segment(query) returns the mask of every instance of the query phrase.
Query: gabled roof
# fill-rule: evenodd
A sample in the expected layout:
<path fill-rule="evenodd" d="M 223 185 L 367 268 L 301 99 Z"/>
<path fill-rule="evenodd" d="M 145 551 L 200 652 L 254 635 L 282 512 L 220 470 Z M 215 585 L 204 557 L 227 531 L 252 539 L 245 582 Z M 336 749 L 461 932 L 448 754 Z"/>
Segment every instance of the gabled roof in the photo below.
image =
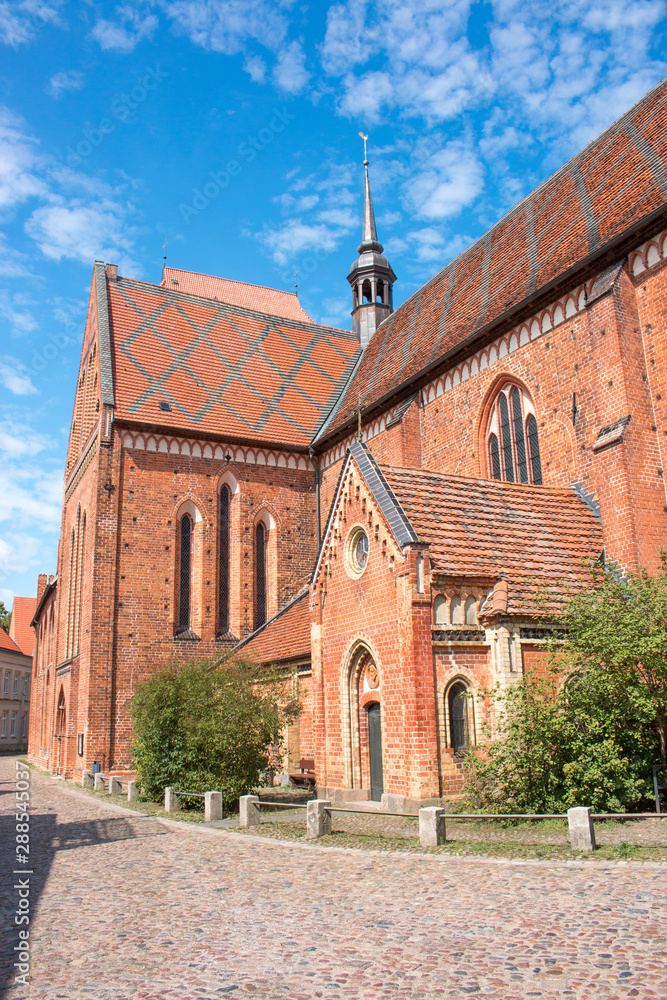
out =
<path fill-rule="evenodd" d="M 438 273 L 383 322 L 371 340 L 355 372 L 326 425 L 326 436 L 341 430 L 357 416 L 359 404 L 366 412 L 428 369 L 455 354 L 467 343 L 483 336 L 501 322 L 515 321 L 537 296 L 543 296 L 585 266 L 591 270 L 597 261 L 607 267 L 613 248 L 619 247 L 619 254 L 632 234 L 642 231 L 664 214 L 667 203 L 667 80 L 657 86 L 620 119 L 506 215 L 490 231 Z"/>
<path fill-rule="evenodd" d="M 358 340 L 352 332 L 279 317 L 122 277 L 107 281 L 113 360 L 116 419 L 220 436 L 228 439 L 260 441 L 307 449 L 314 433 L 337 397 L 359 354 Z M 169 403 L 171 410 L 160 409 L 160 402 Z"/>
<path fill-rule="evenodd" d="M 32 655 L 23 653 L 22 651 L 10 636 L 2 629 L 0 629 L 0 649 L 21 655 Z"/>
<path fill-rule="evenodd" d="M 35 641 L 35 634 L 31 626 L 31 622 L 37 605 L 37 598 L 15 596 L 13 604 L 9 635 L 24 655 L 33 656 Z"/>
<path fill-rule="evenodd" d="M 161 284 L 163 287 L 219 301 L 275 316 L 312 323 L 312 318 L 308 315 L 299 302 L 296 294 L 262 286 L 171 268 L 164 266 Z"/>
<path fill-rule="evenodd" d="M 428 543 L 432 569 L 449 577 L 507 581 L 509 614 L 535 614 L 543 610 L 534 595 L 543 590 L 551 607 L 563 600 L 570 589 L 576 589 L 588 579 L 586 565 L 599 560 L 604 548 L 600 521 L 573 488 L 555 489 L 445 475 L 422 470 L 382 467 L 382 473 L 419 539 Z"/>
<path fill-rule="evenodd" d="M 310 618 L 308 597 L 310 592 L 307 587 L 271 619 L 236 646 L 234 652 L 242 650 L 249 655 L 258 663 L 289 661 L 304 658 L 311 658 Z"/>

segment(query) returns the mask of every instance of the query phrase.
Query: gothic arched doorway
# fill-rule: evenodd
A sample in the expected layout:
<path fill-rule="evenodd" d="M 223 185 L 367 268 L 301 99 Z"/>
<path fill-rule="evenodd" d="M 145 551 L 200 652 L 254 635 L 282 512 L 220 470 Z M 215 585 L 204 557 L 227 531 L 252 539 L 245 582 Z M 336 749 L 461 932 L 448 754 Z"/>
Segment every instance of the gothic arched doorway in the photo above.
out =
<path fill-rule="evenodd" d="M 64 692 L 62 687 L 59 694 L 56 716 L 55 736 L 57 744 L 57 765 L 56 772 L 59 774 L 64 774 L 66 754 L 66 710 Z"/>

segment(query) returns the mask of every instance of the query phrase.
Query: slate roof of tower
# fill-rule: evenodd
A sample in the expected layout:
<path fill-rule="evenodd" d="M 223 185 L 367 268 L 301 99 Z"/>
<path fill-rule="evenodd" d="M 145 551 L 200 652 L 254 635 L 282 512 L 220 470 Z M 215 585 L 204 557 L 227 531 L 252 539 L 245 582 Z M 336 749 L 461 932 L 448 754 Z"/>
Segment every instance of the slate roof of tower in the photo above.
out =
<path fill-rule="evenodd" d="M 275 289 L 174 268 L 164 267 L 161 286 L 171 289 L 216 300 L 256 311 L 309 323 L 314 322 L 300 304 L 296 294 Z"/>
<path fill-rule="evenodd" d="M 35 643 L 35 632 L 31 626 L 31 622 L 37 605 L 37 597 L 22 597 L 16 596 L 14 599 L 9 634 L 24 655 L 32 656 Z"/>
<path fill-rule="evenodd" d="M 542 588 L 556 605 L 573 588 L 578 588 L 587 578 L 586 564 L 599 559 L 604 548 L 600 521 L 573 488 L 555 489 L 445 475 L 421 470 L 380 466 L 384 478 L 417 536 L 428 544 L 433 570 L 453 577 L 507 580 L 508 586 L 508 613 L 539 613 L 540 607 L 534 598 Z"/>
<path fill-rule="evenodd" d="M 274 617 L 236 646 L 234 650 L 242 650 L 259 663 L 287 661 L 303 658 L 311 659 L 311 629 L 309 603 L 309 589 L 306 588 Z"/>
<path fill-rule="evenodd" d="M 482 237 L 434 276 L 380 325 L 343 394 L 320 432 L 320 438 L 339 430 L 356 417 L 360 399 L 362 409 L 369 409 L 428 368 L 501 322 L 517 317 L 538 294 L 546 294 L 552 285 L 610 252 L 610 246 L 661 213 L 667 202 L 667 79 L 514 208 Z"/>
<path fill-rule="evenodd" d="M 230 438 L 306 448 L 338 395 L 358 356 L 359 346 L 354 333 L 264 313 L 132 279 L 106 280 L 110 332 L 116 419 Z M 170 404 L 171 412 L 159 409 L 160 400 Z"/>

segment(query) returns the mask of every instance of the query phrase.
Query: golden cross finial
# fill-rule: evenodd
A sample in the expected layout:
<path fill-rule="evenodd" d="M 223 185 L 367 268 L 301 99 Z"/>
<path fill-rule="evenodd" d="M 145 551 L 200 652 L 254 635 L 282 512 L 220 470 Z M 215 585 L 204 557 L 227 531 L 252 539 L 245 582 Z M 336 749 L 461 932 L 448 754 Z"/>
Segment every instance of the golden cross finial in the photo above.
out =
<path fill-rule="evenodd" d="M 363 139 L 364 143 L 364 165 L 368 165 L 367 152 L 367 144 L 368 136 L 360 131 L 358 134 Z"/>

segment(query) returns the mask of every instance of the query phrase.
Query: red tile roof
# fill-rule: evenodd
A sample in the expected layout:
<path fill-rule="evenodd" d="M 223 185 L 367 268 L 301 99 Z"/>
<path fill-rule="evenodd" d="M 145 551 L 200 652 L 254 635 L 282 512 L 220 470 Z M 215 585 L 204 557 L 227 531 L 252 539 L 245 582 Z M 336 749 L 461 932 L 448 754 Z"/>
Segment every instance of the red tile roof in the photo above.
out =
<path fill-rule="evenodd" d="M 164 287 L 234 305 L 275 316 L 312 323 L 313 321 L 300 304 L 295 294 L 275 289 L 177 269 L 164 267 L 161 285 Z"/>
<path fill-rule="evenodd" d="M 381 471 L 418 537 L 428 543 L 434 570 L 452 577 L 479 578 L 493 582 L 502 578 L 508 582 L 508 613 L 540 613 L 535 593 L 543 588 L 553 604 L 559 603 L 569 589 L 581 586 L 587 578 L 584 564 L 600 557 L 603 547 L 601 523 L 573 489 L 554 489 L 444 475 L 425 471 L 380 466 Z"/>
<path fill-rule="evenodd" d="M 10 636 L 25 655 L 32 657 L 35 643 L 35 633 L 30 624 L 34 615 L 37 604 L 37 598 L 16 596 L 14 600 L 10 626 Z"/>
<path fill-rule="evenodd" d="M 464 344 L 505 319 L 514 321 L 534 298 L 571 271 L 602 258 L 608 244 L 652 218 L 667 205 L 667 83 L 666 79 L 598 138 L 513 209 L 485 235 L 443 269 L 383 322 L 370 342 L 353 377 L 321 436 L 341 429 L 356 417 L 359 400 L 366 411 L 441 359 L 454 354 Z"/>
<path fill-rule="evenodd" d="M 107 281 L 116 417 L 183 431 L 191 430 L 228 439 L 261 441 L 306 448 L 347 378 L 360 349 L 353 332 L 273 316 L 127 278 Z M 160 410 L 159 402 L 170 403 L 171 411 Z"/>
<path fill-rule="evenodd" d="M 0 649 L 8 650 L 15 653 L 22 653 L 21 649 L 18 646 L 3 629 L 0 629 Z"/>
<path fill-rule="evenodd" d="M 309 592 L 307 588 L 260 629 L 238 645 L 236 649 L 248 655 L 258 663 L 269 663 L 309 658 L 311 654 L 309 597 Z"/>

